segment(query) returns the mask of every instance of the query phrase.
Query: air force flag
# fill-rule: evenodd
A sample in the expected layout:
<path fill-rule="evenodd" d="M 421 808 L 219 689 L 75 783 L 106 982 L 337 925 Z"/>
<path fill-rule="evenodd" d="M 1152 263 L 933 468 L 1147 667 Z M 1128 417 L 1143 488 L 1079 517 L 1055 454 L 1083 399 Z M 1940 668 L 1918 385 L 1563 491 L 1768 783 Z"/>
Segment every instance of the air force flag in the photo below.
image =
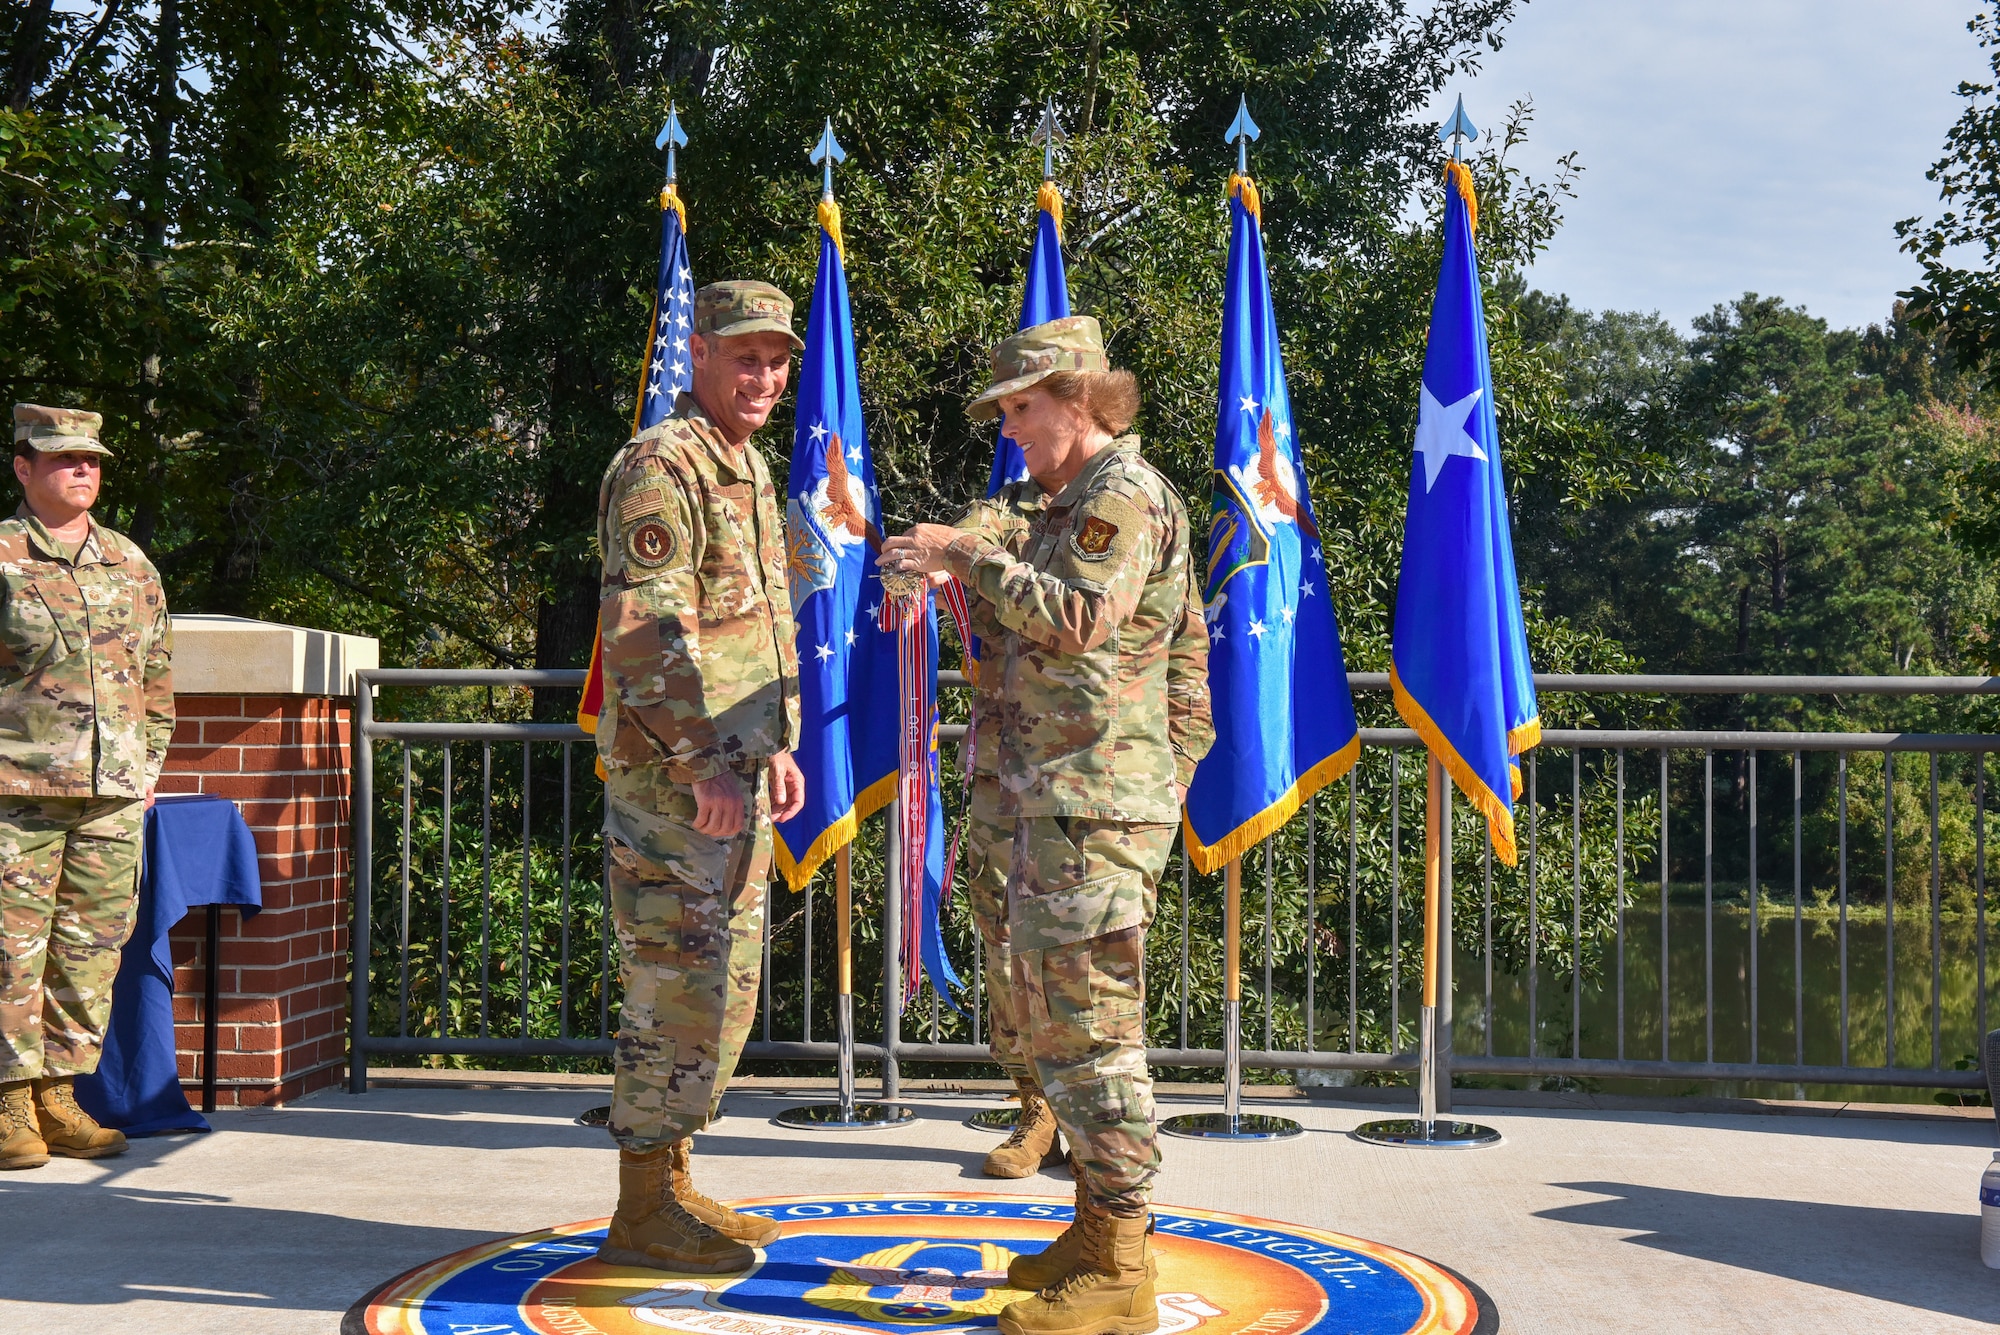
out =
<path fill-rule="evenodd" d="M 1261 212 L 1255 185 L 1245 176 L 1231 180 L 1232 233 L 1223 317 L 1221 371 L 1205 599 L 1210 639 L 1209 681 L 1216 741 L 1196 771 L 1186 803 L 1186 845 L 1197 869 L 1212 872 L 1274 831 L 1320 788 L 1346 773 L 1359 754 L 1358 728 L 1286 386 L 1260 230 Z"/>
<path fill-rule="evenodd" d="M 1409 488 L 1405 540 L 1392 639 L 1392 684 L 1396 707 L 1486 819 L 1495 853 L 1510 866 L 1517 857 L 1511 804 L 1521 785 L 1515 757 L 1539 742 L 1540 726 L 1518 593 L 1474 244 L 1476 200 L 1469 168 L 1448 163 L 1443 259 L 1432 313 Z"/>
<path fill-rule="evenodd" d="M 797 626 L 802 732 L 794 753 L 806 781 L 806 806 L 796 818 L 777 826 L 776 861 L 794 890 L 804 887 L 822 861 L 855 836 L 859 821 L 894 799 L 898 759 L 898 707 L 895 642 L 863 609 L 881 600 L 875 560 L 881 539 L 875 472 L 864 431 L 837 205 L 822 201 L 820 255 L 798 385 L 795 443 L 789 474 L 786 522 L 790 598 Z"/>

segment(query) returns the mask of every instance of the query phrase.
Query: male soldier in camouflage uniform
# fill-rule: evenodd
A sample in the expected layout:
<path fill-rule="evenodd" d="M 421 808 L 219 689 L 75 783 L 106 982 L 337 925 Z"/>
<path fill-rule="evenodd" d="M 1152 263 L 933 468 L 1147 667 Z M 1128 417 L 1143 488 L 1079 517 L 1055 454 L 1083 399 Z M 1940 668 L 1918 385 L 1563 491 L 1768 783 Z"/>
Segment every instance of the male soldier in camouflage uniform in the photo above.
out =
<path fill-rule="evenodd" d="M 780 509 L 764 460 L 750 441 L 786 388 L 793 349 L 790 299 L 767 283 L 712 284 L 696 294 L 692 337 L 693 385 L 669 418 L 630 441 L 609 466 L 600 491 L 602 661 L 607 687 L 597 740 L 607 775 L 605 832 L 611 858 L 610 885 L 625 984 L 610 1130 L 620 1146 L 620 1195 L 600 1257 L 613 1263 L 706 1273 L 740 1270 L 780 1231 L 775 1223 L 728 1209 L 695 1190 L 688 1173 L 690 1137 L 711 1120 L 741 1053 L 755 1011 L 774 820 L 790 819 L 804 804 L 803 778 L 789 751 L 799 731 L 798 676 Z"/>
<path fill-rule="evenodd" d="M 1143 948 L 1185 783 L 1212 741 L 1207 704 L 1205 639 L 1190 621 L 1194 599 L 1191 529 L 1184 504 L 1124 431 L 1137 407 L 1131 376 L 1109 370 L 1096 320 L 1073 316 L 1024 330 L 994 351 L 994 384 L 970 406 L 974 417 L 1006 416 L 1006 430 L 1022 447 L 1033 481 L 1005 491 L 1003 505 L 974 507 L 958 527 L 923 525 L 885 544 L 885 559 L 907 570 L 950 571 L 1001 632 L 983 645 L 977 736 L 994 753 L 988 822 L 1013 822 L 1006 904 L 1012 990 L 1036 1077 L 1069 1143 L 1078 1179 L 1077 1221 L 1048 1250 L 1010 1265 L 1009 1284 L 1039 1291 L 1001 1312 L 1006 1335 L 1142 1335 L 1157 1328 L 1146 1206 L 1160 1158 L 1144 1046 Z M 1008 533 L 1008 510 L 1025 515 L 1026 531 Z"/>
<path fill-rule="evenodd" d="M 0 1169 L 38 1168 L 52 1154 L 97 1159 L 126 1149 L 123 1133 L 98 1126 L 74 1101 L 74 1078 L 97 1069 L 121 949 L 133 928 L 142 817 L 161 771 L 174 725 L 169 620 L 159 576 L 138 546 L 89 517 L 101 483 L 100 415 L 19 403 L 14 408 L 14 470 L 26 497 L 12 518 L 0 523 L 0 869 Z"/>

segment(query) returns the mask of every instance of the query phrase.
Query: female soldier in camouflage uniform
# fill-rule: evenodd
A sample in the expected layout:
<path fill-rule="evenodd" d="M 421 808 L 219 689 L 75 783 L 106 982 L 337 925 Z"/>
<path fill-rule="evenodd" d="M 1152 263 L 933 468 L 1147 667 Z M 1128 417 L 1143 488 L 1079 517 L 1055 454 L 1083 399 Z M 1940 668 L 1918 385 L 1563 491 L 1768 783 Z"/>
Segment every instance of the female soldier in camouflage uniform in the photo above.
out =
<path fill-rule="evenodd" d="M 135 543 L 92 518 L 105 456 L 99 413 L 18 403 L 14 408 L 14 472 L 24 491 L 23 505 L 0 525 L 0 1170 L 38 1168 L 53 1154 L 94 1159 L 124 1152 L 124 1134 L 98 1125 L 74 1100 L 74 1080 L 98 1069 L 121 950 L 133 928 L 143 811 L 152 797 L 174 728 L 170 621 L 158 573 Z"/>
<path fill-rule="evenodd" d="M 1124 432 L 1137 408 L 1131 375 L 1109 370 L 1096 320 L 1072 316 L 1023 331 L 995 348 L 993 385 L 969 407 L 975 419 L 1005 413 L 1007 431 L 1021 446 L 1033 477 L 972 508 L 955 526 L 923 525 L 885 544 L 885 562 L 909 571 L 948 571 L 964 582 L 987 629 L 974 722 L 980 746 L 992 755 L 991 779 L 975 792 L 976 817 L 1013 828 L 1005 907 L 1014 1008 L 1033 1072 L 1072 1147 L 1078 1182 L 1077 1222 L 1044 1253 L 1016 1260 L 1009 1282 L 1039 1291 L 1001 1313 L 1007 1335 L 1142 1335 L 1158 1326 L 1147 1236 L 1147 1201 L 1160 1158 L 1144 1041 L 1143 947 L 1185 786 L 1212 740 L 1206 688 L 1206 644 L 1194 595 L 1191 528 L 1182 500 Z"/>

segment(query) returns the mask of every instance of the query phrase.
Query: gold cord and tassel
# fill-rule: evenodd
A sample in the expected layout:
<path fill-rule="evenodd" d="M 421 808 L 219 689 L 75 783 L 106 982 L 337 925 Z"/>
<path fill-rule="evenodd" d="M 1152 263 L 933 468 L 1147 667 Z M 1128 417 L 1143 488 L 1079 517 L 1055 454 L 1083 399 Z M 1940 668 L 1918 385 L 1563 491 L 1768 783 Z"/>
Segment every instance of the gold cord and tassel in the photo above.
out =
<path fill-rule="evenodd" d="M 1469 228 L 1476 234 L 1478 227 L 1478 203 L 1474 180 L 1469 165 L 1459 161 L 1448 161 L 1445 165 L 1445 181 L 1456 189 L 1467 207 Z"/>
<path fill-rule="evenodd" d="M 1261 209 L 1261 196 L 1253 179 L 1248 175 L 1232 172 L 1228 180 L 1227 197 L 1231 199 L 1237 198 L 1240 194 L 1245 208 L 1257 222 L 1260 228 L 1262 224 Z"/>
<path fill-rule="evenodd" d="M 845 257 L 840 206 L 831 196 L 823 196 L 818 203 L 818 221 L 821 228 L 830 236 L 843 262 Z"/>
<path fill-rule="evenodd" d="M 1044 180 L 1039 187 L 1037 198 L 1037 205 L 1040 210 L 1049 213 L 1055 224 L 1058 241 L 1063 239 L 1063 199 L 1059 189 L 1052 180 Z"/>

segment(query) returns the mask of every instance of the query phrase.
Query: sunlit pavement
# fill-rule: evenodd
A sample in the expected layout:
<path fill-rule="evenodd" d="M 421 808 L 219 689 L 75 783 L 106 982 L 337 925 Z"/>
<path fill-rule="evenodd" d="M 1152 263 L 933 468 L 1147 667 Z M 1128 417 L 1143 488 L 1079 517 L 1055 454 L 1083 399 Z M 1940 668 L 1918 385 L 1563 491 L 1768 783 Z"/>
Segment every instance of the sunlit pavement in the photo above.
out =
<path fill-rule="evenodd" d="M 1525 1332 L 1973 1332 L 2000 1323 L 2000 1275 L 1978 1261 L 1977 1181 L 1996 1139 L 1991 1116 L 1899 1120 L 1633 1111 L 1476 1109 L 1507 1138 L 1500 1148 L 1456 1154 L 1368 1147 L 1345 1133 L 1384 1110 L 1293 1099 L 1263 1107 L 1298 1118 L 1309 1130 L 1288 1142 L 1239 1145 L 1168 1140 L 1158 1200 L 1304 1223 L 1390 1243 L 1442 1262 L 1481 1285 L 1498 1305 L 1503 1330 Z M 574 1125 L 574 1114 L 606 1099 L 601 1086 L 557 1089 L 382 1088 L 360 1097 L 327 1090 L 286 1109 L 217 1113 L 215 1134 L 142 1140 L 124 1158 L 0 1175 L 0 1330 L 14 1332 L 335 1333 L 344 1309 L 381 1280 L 485 1238 L 609 1214 L 615 1199 L 614 1153 L 604 1132 Z M 784 1131 L 769 1118 L 801 1098 L 762 1090 L 731 1094 L 724 1119 L 697 1141 L 700 1184 L 720 1198 L 787 1193 L 948 1189 L 1066 1195 L 1066 1175 L 1005 1183 L 980 1176 L 980 1160 L 996 1139 L 961 1122 L 992 1097 L 923 1096 L 916 1124 L 892 1131 L 838 1134 Z M 1176 1096 L 1162 1113 L 1213 1106 Z"/>

